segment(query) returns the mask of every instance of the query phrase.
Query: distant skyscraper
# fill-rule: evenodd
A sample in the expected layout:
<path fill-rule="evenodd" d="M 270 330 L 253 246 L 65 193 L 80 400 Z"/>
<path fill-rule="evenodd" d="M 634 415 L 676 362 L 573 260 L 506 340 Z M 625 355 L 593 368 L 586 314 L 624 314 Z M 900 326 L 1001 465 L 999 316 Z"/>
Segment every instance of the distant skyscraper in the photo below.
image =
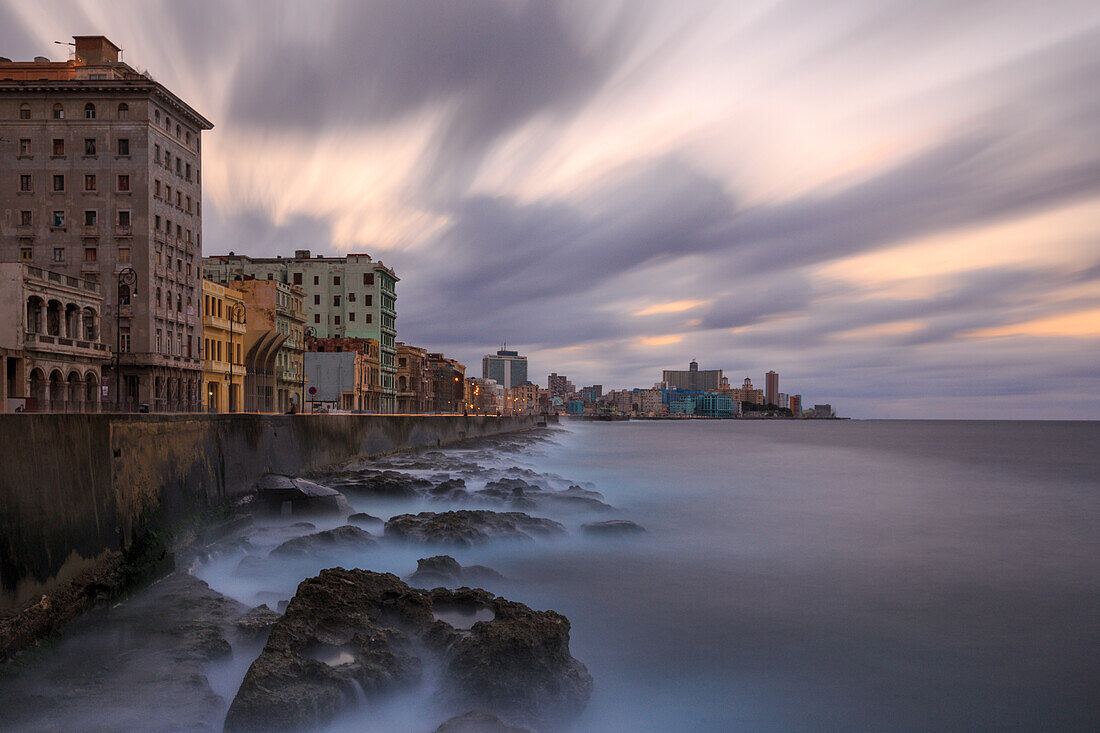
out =
<path fill-rule="evenodd" d="M 521 356 L 515 351 L 502 350 L 497 351 L 495 355 L 487 355 L 483 357 L 483 378 L 493 379 L 505 389 L 509 389 L 527 383 L 527 356 Z"/>
<path fill-rule="evenodd" d="M 765 374 L 765 404 L 772 405 L 778 405 L 779 383 L 779 374 L 774 371 L 770 371 Z"/>
<path fill-rule="evenodd" d="M 559 375 L 556 373 L 552 373 L 548 376 L 547 387 L 548 391 L 551 398 L 555 397 L 564 398 L 567 393 L 567 388 L 568 378 L 564 375 Z"/>
<path fill-rule="evenodd" d="M 802 409 L 801 402 L 802 399 L 800 393 L 795 395 L 791 395 L 789 399 L 789 406 L 793 416 L 797 418 L 801 416 Z"/>
<path fill-rule="evenodd" d="M 714 391 L 720 388 L 722 381 L 722 370 L 699 370 L 697 361 L 690 362 L 688 371 L 678 370 L 663 370 L 661 379 L 670 387 L 686 389 L 709 390 Z"/>

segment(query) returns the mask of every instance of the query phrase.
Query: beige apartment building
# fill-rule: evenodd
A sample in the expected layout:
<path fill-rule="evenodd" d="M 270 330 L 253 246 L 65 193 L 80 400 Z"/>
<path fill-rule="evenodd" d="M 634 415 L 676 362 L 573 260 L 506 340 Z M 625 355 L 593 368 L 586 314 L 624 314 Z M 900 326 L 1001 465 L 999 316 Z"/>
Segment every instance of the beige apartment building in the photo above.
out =
<path fill-rule="evenodd" d="M 428 369 L 428 353 L 426 349 L 409 345 L 398 341 L 396 347 L 397 369 L 397 412 L 403 414 L 414 414 L 431 412 L 434 400 L 434 383 Z"/>
<path fill-rule="evenodd" d="M 244 389 L 246 373 L 243 358 L 246 329 L 245 319 L 246 313 L 243 295 L 238 291 L 204 279 L 202 283 L 203 295 L 203 345 L 204 369 L 203 384 L 204 406 L 208 412 L 240 412 L 243 406 L 242 395 Z"/>
<path fill-rule="evenodd" d="M 285 412 L 291 409 L 301 411 L 305 387 L 305 375 L 303 357 L 305 346 L 303 299 L 302 289 L 276 280 L 246 280 L 232 282 L 233 289 L 240 293 L 245 305 L 246 332 L 244 342 L 244 363 L 246 370 L 244 410 L 252 412 Z"/>
<path fill-rule="evenodd" d="M 111 355 L 101 340 L 101 317 L 103 298 L 96 283 L 22 263 L 0 263 L 0 355 L 4 376 L 0 405 L 5 411 L 96 411 L 100 408 L 103 380 L 102 368 Z"/>
<path fill-rule="evenodd" d="M 75 36 L 75 57 L 57 63 L 41 57 L 25 63 L 0 58 L 0 245 L 0 261 L 18 261 L 98 284 L 104 296 L 100 317 L 102 342 L 120 351 L 120 379 L 115 379 L 114 360 L 107 365 L 105 402 L 126 410 L 145 404 L 156 410 L 199 409 L 203 371 L 201 352 L 201 131 L 213 128 L 210 122 L 161 84 L 119 60 L 120 49 L 103 36 Z"/>

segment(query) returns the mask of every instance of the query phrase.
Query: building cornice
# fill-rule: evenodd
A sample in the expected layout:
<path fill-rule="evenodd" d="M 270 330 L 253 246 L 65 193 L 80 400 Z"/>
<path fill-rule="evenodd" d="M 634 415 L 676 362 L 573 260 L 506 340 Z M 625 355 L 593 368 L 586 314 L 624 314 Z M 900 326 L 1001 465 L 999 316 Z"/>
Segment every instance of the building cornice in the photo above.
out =
<path fill-rule="evenodd" d="M 210 130 L 215 125 L 158 82 L 147 78 L 130 80 L 42 80 L 26 81 L 10 80 L 0 81 L 0 94 L 39 94 L 63 92 L 79 93 L 150 94 L 201 129 Z"/>

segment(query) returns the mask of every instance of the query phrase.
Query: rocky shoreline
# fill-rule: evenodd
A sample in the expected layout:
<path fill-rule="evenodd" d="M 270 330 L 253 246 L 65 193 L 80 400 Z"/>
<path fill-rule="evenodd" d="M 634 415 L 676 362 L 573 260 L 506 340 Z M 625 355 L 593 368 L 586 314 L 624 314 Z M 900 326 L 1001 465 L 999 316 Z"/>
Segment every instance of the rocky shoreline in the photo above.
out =
<path fill-rule="evenodd" d="M 436 451 L 393 456 L 376 464 L 311 478 L 265 475 L 238 507 L 229 534 L 211 543 L 197 543 L 176 558 L 182 568 L 231 561 L 233 582 L 258 585 L 295 567 L 312 568 L 289 597 L 277 592 L 252 607 L 222 595 L 186 572 L 177 572 L 89 623 L 90 639 L 101 621 L 117 631 L 133 623 L 155 652 L 150 676 L 128 673 L 111 676 L 124 661 L 104 650 L 105 661 L 87 687 L 76 686 L 67 702 L 44 714 L 46 695 L 31 691 L 34 681 L 65 676 L 46 650 L 4 672 L 38 705 L 16 705 L 11 720 L 57 728 L 90 712 L 99 700 L 114 700 L 120 710 L 140 710 L 142 694 L 153 696 L 158 685 L 169 692 L 180 714 L 166 721 L 143 721 L 145 730 L 218 729 L 237 731 L 321 729 L 343 716 L 366 714 L 387 697 L 415 688 L 429 695 L 441 731 L 556 730 L 582 714 L 595 685 L 583 662 L 570 654 L 570 620 L 552 610 L 537 610 L 483 588 L 507 582 L 503 575 L 490 567 L 461 564 L 450 554 L 424 554 L 405 578 L 371 569 L 379 553 L 394 548 L 407 553 L 424 549 L 465 550 L 494 544 L 556 542 L 572 534 L 561 522 L 540 515 L 544 510 L 593 521 L 574 528 L 580 535 L 625 538 L 645 530 L 626 519 L 605 519 L 615 511 L 593 487 L 516 467 L 486 467 L 483 463 L 537 443 L 538 437 L 485 440 L 459 454 Z M 209 682 L 211 665 L 240 665 L 249 662 L 238 687 L 215 691 Z M 414 502 L 440 510 L 386 514 L 381 511 L 391 501 Z M 148 608 L 156 608 L 156 621 L 137 620 Z M 122 716 L 117 727 L 126 728 L 133 719 Z"/>

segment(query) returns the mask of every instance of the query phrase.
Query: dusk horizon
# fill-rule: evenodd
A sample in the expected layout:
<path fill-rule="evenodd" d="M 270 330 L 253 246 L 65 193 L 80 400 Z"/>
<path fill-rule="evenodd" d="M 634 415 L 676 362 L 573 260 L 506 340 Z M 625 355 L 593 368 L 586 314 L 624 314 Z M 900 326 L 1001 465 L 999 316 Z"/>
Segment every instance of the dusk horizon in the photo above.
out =
<path fill-rule="evenodd" d="M 647 388 L 692 359 L 737 381 L 777 370 L 784 390 L 856 418 L 1097 419 L 1100 411 L 1100 107 L 1100 6 L 1084 2 L 914 6 L 908 3 L 657 4 L 454 3 L 275 4 L 258 13 L 242 3 L 0 3 L 0 53 L 17 60 L 41 56 L 64 61 L 73 34 L 103 34 L 123 48 L 123 60 L 172 89 L 215 125 L 205 136 L 203 255 L 291 256 L 298 248 L 333 256 L 362 252 L 382 261 L 400 277 L 398 339 L 452 356 L 472 370 L 504 342 L 528 356 L 533 382 L 557 371 L 580 385 Z"/>

